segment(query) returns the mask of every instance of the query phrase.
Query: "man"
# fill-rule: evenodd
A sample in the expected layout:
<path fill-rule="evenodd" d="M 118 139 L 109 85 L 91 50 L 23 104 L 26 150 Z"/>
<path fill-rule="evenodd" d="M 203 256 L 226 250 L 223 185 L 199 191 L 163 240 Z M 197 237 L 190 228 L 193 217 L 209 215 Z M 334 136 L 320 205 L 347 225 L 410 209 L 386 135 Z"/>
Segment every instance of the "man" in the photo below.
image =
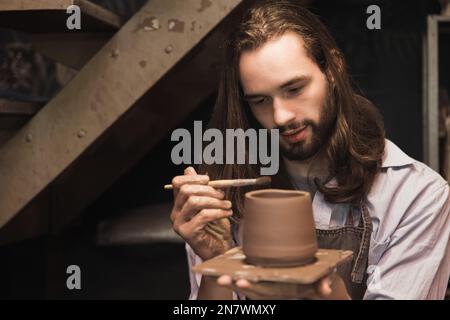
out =
<path fill-rule="evenodd" d="M 232 281 L 227 275 L 217 279 L 191 274 L 191 298 L 229 299 L 240 293 L 251 298 L 268 298 L 401 299 L 443 299 L 450 271 L 449 252 L 450 220 L 449 186 L 440 176 L 425 165 L 409 157 L 394 144 L 385 138 L 382 120 L 374 106 L 367 100 L 357 95 L 351 87 L 344 60 L 331 36 L 321 22 L 305 9 L 284 1 L 265 1 L 251 8 L 230 38 L 226 47 L 226 58 L 217 100 L 210 126 L 222 130 L 229 128 L 278 128 L 280 133 L 280 147 L 282 154 L 282 168 L 274 180 L 275 187 L 297 188 L 311 192 L 319 247 L 352 250 L 355 254 L 354 261 L 338 269 L 339 276 L 330 275 L 317 284 L 317 295 L 305 296 L 299 288 L 267 283 L 251 283 L 245 280 Z M 210 179 L 247 178 L 257 176 L 258 168 L 248 165 L 209 165 L 199 169 L 203 174 L 197 174 L 193 168 L 186 168 L 185 175 L 173 178 L 175 202 L 171 216 L 174 230 L 185 239 L 190 267 L 224 252 L 234 245 L 239 245 L 242 237 L 240 223 L 245 217 L 243 202 L 244 188 L 227 189 L 226 193 L 206 185 Z M 235 289 L 233 296 L 228 288 Z"/>

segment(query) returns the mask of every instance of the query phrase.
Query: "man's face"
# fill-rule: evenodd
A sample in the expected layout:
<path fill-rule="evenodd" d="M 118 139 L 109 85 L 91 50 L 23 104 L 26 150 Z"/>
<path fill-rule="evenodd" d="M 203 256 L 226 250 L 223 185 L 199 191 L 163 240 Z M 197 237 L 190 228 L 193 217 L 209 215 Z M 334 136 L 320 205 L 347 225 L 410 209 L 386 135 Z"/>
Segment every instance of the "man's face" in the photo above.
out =
<path fill-rule="evenodd" d="M 305 160 L 316 154 L 326 142 L 328 133 L 335 120 L 336 112 L 328 93 L 328 83 L 326 77 L 315 62 L 307 56 L 302 38 L 293 32 L 288 32 L 266 43 L 256 50 L 246 51 L 241 54 L 239 65 L 240 79 L 244 94 L 254 116 L 265 129 L 280 129 L 280 149 L 287 158 L 293 160 Z"/>

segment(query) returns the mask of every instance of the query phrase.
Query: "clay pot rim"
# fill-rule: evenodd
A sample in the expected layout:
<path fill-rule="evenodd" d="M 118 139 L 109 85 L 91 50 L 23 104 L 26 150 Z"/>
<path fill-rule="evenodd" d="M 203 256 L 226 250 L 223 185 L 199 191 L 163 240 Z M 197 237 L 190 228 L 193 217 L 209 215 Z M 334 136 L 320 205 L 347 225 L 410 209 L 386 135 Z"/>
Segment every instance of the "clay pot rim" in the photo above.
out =
<path fill-rule="evenodd" d="M 291 199 L 299 198 L 297 197 L 300 196 L 310 197 L 309 193 L 304 191 L 297 190 L 275 189 L 262 189 L 260 190 L 256 190 L 248 192 L 245 194 L 245 198 L 254 200 L 263 201 L 288 201 Z M 266 193 L 273 193 L 281 194 L 283 196 L 277 197 L 262 197 L 259 195 Z"/>

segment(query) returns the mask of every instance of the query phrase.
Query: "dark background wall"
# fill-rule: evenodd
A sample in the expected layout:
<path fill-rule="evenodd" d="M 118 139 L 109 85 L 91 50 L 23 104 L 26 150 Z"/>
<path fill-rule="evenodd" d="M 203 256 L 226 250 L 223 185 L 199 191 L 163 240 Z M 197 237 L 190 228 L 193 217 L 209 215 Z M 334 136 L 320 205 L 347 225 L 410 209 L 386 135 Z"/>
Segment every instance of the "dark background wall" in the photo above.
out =
<path fill-rule="evenodd" d="M 355 83 L 379 108 L 384 116 L 387 136 L 411 156 L 419 160 L 423 159 L 422 152 L 422 36 L 426 29 L 426 14 L 436 14 L 441 10 L 437 1 L 366 1 L 354 0 L 352 1 L 317 1 L 316 11 L 329 27 L 339 46 L 346 56 L 350 71 Z M 366 9 L 369 4 L 377 4 L 381 9 L 381 30 L 370 30 L 365 27 L 367 16 Z"/>

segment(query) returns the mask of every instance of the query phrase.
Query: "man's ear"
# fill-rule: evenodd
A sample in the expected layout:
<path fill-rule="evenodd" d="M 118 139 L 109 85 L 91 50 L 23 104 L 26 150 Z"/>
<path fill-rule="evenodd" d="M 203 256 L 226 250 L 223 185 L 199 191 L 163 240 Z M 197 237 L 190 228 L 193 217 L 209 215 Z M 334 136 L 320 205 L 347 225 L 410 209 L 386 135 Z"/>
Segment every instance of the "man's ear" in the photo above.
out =
<path fill-rule="evenodd" d="M 344 61 L 342 55 L 339 51 L 335 49 L 331 49 L 330 51 L 330 55 L 332 62 L 336 67 L 337 65 L 337 72 L 340 73 L 344 72 Z M 331 78 L 329 78 L 334 88 L 335 82 L 335 80 L 332 73 L 328 76 Z"/>

